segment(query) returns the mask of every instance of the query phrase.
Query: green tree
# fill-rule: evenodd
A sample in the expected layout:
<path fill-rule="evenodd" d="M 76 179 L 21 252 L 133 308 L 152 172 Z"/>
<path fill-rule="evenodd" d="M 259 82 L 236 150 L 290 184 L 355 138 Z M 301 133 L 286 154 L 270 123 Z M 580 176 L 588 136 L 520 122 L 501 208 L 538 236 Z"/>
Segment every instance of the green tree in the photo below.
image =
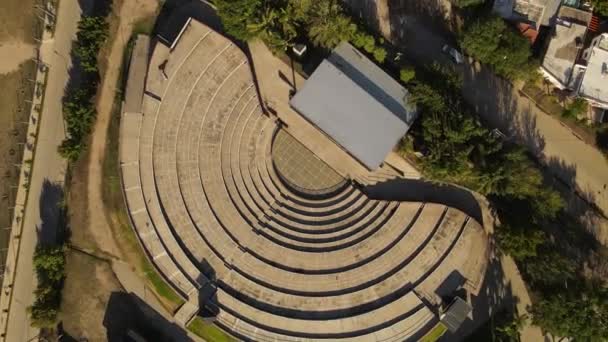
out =
<path fill-rule="evenodd" d="M 373 54 L 374 59 L 379 63 L 383 63 L 385 60 L 387 55 L 387 51 L 382 47 L 379 46 L 374 49 Z"/>
<path fill-rule="evenodd" d="M 240 40 L 247 41 L 256 36 L 257 32 L 254 27 L 258 22 L 264 9 L 262 0 L 214 0 L 218 14 L 222 22 L 223 27 L 227 33 Z"/>
<path fill-rule="evenodd" d="M 563 337 L 569 337 L 577 340 L 586 341 L 605 341 L 608 337 L 608 295 L 606 289 L 594 289 L 590 290 L 575 290 L 564 293 L 552 293 L 541 299 L 531 307 L 532 322 L 553 335 Z"/>
<path fill-rule="evenodd" d="M 400 70 L 400 80 L 405 83 L 407 83 L 414 79 L 415 75 L 415 70 L 411 67 L 405 67 Z"/>
<path fill-rule="evenodd" d="M 608 0 L 591 0 L 591 2 L 593 6 L 594 12 L 603 16 L 608 16 Z"/>
<path fill-rule="evenodd" d="M 587 111 L 588 105 L 587 101 L 579 97 L 577 97 L 573 102 L 568 105 L 566 109 L 563 110 L 562 115 L 562 116 L 576 119 L 580 116 L 579 115 L 583 114 Z"/>
<path fill-rule="evenodd" d="M 311 10 L 311 16 L 308 25 L 308 33 L 312 41 L 315 45 L 330 49 L 335 47 L 343 40 L 349 41 L 355 37 L 358 32 L 357 27 L 348 16 L 344 14 L 340 5 L 335 1 L 329 0 L 316 1 Z"/>
<path fill-rule="evenodd" d="M 64 250 L 62 246 L 56 247 L 38 247 L 35 252 L 33 260 L 34 266 L 38 274 L 52 282 L 58 282 L 64 279 L 65 273 L 65 261 Z"/>
<path fill-rule="evenodd" d="M 562 287 L 567 281 L 575 279 L 576 275 L 576 262 L 558 252 L 554 246 L 544 246 L 539 248 L 539 252 L 536 256 L 526 259 L 522 264 L 528 280 L 536 285 L 549 286 L 557 285 Z"/>
<path fill-rule="evenodd" d="M 510 255 L 517 260 L 523 260 L 537 255 L 537 249 L 541 244 L 545 242 L 545 234 L 541 231 L 535 229 L 531 227 L 526 228 L 522 227 L 516 227 L 508 226 L 503 224 L 496 231 L 497 242 L 500 249 L 504 252 Z"/>
<path fill-rule="evenodd" d="M 533 196 L 542 188 L 543 179 L 540 172 L 525 153 L 525 149 L 515 146 L 507 148 L 495 149 L 496 153 L 489 155 L 484 155 L 482 159 L 479 163 L 482 164 L 482 173 L 486 175 L 486 181 L 481 192 L 487 194 L 492 194 L 500 196 L 506 196 L 518 199 Z"/>
<path fill-rule="evenodd" d="M 248 25 L 248 30 L 253 34 L 263 39 L 270 48 L 275 51 L 283 51 L 293 45 L 293 41 L 297 36 L 298 22 L 294 18 L 294 14 L 295 8 L 290 5 L 284 8 L 275 8 L 267 7 L 263 12 L 259 19 L 259 22 Z"/>
<path fill-rule="evenodd" d="M 104 17 L 96 16 L 83 16 L 78 24 L 78 30 L 76 42 L 73 49 L 75 56 L 77 56 L 83 69 L 87 72 L 93 73 L 97 72 L 97 60 L 98 52 L 108 36 L 108 24 Z"/>
<path fill-rule="evenodd" d="M 540 187 L 534 195 L 530 199 L 531 205 L 533 209 L 535 217 L 533 219 L 538 222 L 556 219 L 558 213 L 564 208 L 565 204 L 563 197 L 554 189 L 547 187 Z"/>
<path fill-rule="evenodd" d="M 365 51 L 369 53 L 373 53 L 376 48 L 376 42 L 375 38 L 371 35 L 366 33 L 359 30 L 360 31 L 356 32 L 352 38 L 352 43 L 355 47 L 364 49 Z"/>
<path fill-rule="evenodd" d="M 494 70 L 498 74 L 509 79 L 522 79 L 530 77 L 537 68 L 537 64 L 531 57 L 531 51 L 529 41 L 511 27 L 502 19 L 498 17 L 491 17 L 479 21 L 468 27 L 464 32 L 461 41 L 461 47 L 468 53 L 483 63 L 489 64 Z"/>
<path fill-rule="evenodd" d="M 70 137 L 64 139 L 61 144 L 58 148 L 58 153 L 65 159 L 71 162 L 77 161 L 80 155 L 84 148 L 84 144 L 82 141 L 76 140 Z"/>
<path fill-rule="evenodd" d="M 53 305 L 49 303 L 38 300 L 36 300 L 32 306 L 28 308 L 30 316 L 32 326 L 40 328 L 49 328 L 53 327 L 57 323 L 58 317 L 58 309 L 59 305 Z"/>
<path fill-rule="evenodd" d="M 515 316 L 510 319 L 500 323 L 496 328 L 495 337 L 496 341 L 505 342 L 520 342 L 520 332 L 527 323 L 528 316 L 524 314 L 524 315 Z"/>

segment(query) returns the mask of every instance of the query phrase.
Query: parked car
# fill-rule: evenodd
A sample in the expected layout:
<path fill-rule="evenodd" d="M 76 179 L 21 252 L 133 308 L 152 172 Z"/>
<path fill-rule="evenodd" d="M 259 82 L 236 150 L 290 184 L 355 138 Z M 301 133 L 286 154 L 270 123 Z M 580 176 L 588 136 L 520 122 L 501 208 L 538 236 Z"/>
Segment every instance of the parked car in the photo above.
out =
<path fill-rule="evenodd" d="M 463 55 L 456 49 L 446 44 L 442 47 L 442 51 L 450 56 L 453 62 L 457 64 L 459 64 L 463 63 L 464 59 Z"/>

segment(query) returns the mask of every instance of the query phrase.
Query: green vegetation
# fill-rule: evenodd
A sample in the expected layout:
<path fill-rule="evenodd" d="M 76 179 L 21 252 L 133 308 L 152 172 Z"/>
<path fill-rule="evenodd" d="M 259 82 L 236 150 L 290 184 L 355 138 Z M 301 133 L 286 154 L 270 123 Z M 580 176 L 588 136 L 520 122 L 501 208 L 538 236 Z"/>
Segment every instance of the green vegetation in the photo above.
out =
<path fill-rule="evenodd" d="M 527 315 L 522 315 L 518 316 L 512 315 L 512 316 L 502 320 L 498 322 L 493 336 L 495 341 L 508 342 L 520 342 L 520 336 L 519 332 L 526 324 L 527 319 L 528 319 Z"/>
<path fill-rule="evenodd" d="M 403 67 L 400 71 L 400 80 L 404 83 L 406 84 L 413 80 L 415 77 L 415 69 L 411 67 Z"/>
<path fill-rule="evenodd" d="M 38 246 L 35 252 L 33 262 L 36 271 L 38 283 L 36 290 L 34 292 L 35 297 L 33 305 L 27 309 L 30 314 L 32 326 L 41 328 L 54 326 L 57 322 L 58 315 L 61 302 L 61 292 L 65 275 L 65 250 L 63 246 L 49 247 Z"/>
<path fill-rule="evenodd" d="M 108 24 L 103 17 L 85 17 L 81 18 L 78 27 L 77 39 L 74 44 L 73 51 L 83 72 L 81 87 L 69 90 L 64 103 L 64 118 L 66 122 L 67 136 L 58 149 L 59 154 L 71 162 L 76 161 L 85 148 L 86 140 L 95 120 L 96 113 L 94 100 L 99 82 L 97 56 L 101 47 L 108 35 Z"/>
<path fill-rule="evenodd" d="M 315 46 L 325 49 L 332 49 L 342 41 L 349 41 L 355 46 L 364 50 L 380 63 L 384 62 L 387 52 L 382 45 L 385 42 L 381 39 L 376 39 L 346 13 L 340 2 L 333 0 L 321 0 L 317 1 L 281 0 L 277 1 L 261 0 L 216 0 L 216 4 L 226 32 L 238 39 L 245 41 L 259 37 L 274 51 L 284 51 L 300 39 L 312 42 Z"/>
<path fill-rule="evenodd" d="M 227 334 L 215 325 L 210 323 L 205 322 L 202 318 L 196 317 L 188 324 L 187 329 L 198 336 L 208 341 L 219 342 L 232 342 L 237 341 Z"/>
<path fill-rule="evenodd" d="M 437 325 L 424 336 L 422 338 L 419 342 L 433 342 L 438 341 L 447 331 L 447 327 L 442 323 L 440 321 Z"/>
<path fill-rule="evenodd" d="M 83 70 L 88 73 L 97 73 L 97 60 L 98 52 L 108 36 L 108 24 L 104 17 L 94 16 L 83 16 L 78 24 L 78 29 L 77 38 L 73 48 L 74 55 L 77 57 Z"/>
<path fill-rule="evenodd" d="M 592 6 L 593 4 L 594 12 L 596 13 L 603 16 L 608 16 L 608 0 L 591 0 Z"/>
<path fill-rule="evenodd" d="M 573 337 L 577 340 L 586 341 L 605 341 L 608 337 L 608 290 L 599 286 L 579 291 L 575 289 L 566 293 L 551 294 L 542 299 L 532 307 L 532 319 L 533 323 L 539 325 L 548 332 L 555 336 Z"/>
<path fill-rule="evenodd" d="M 481 62 L 490 65 L 497 74 L 511 80 L 520 79 L 527 79 L 536 75 L 537 63 L 531 56 L 530 42 L 502 19 L 498 17 L 488 17 L 480 20 L 467 27 L 463 33 L 461 41 L 461 47 L 469 54 Z"/>
<path fill-rule="evenodd" d="M 566 109 L 563 110 L 562 115 L 562 116 L 575 119 L 578 119 L 579 116 L 587 111 L 588 107 L 588 105 L 587 101 L 581 98 L 577 98 L 568 105 Z"/>
<path fill-rule="evenodd" d="M 534 294 L 535 303 L 531 309 L 533 322 L 542 328 L 559 336 L 565 336 L 583 340 L 597 340 L 608 337 L 607 330 L 608 305 L 601 305 L 597 303 L 606 303 L 607 293 L 591 286 L 596 280 L 583 274 L 585 259 L 580 254 L 589 244 L 580 233 L 583 229 L 578 221 L 563 210 L 564 201 L 551 183 L 546 182 L 538 166 L 523 148 L 497 138 L 481 124 L 478 118 L 462 99 L 461 81 L 458 76 L 437 66 L 417 69 L 416 80 L 410 83 L 413 98 L 421 112 L 418 121 L 411 131 L 413 139 L 404 139 L 400 147 L 402 154 L 410 154 L 414 146 L 425 155 L 418 162 L 427 178 L 439 181 L 460 184 L 487 196 L 500 223 L 495 232 L 496 241 L 501 251 L 512 256 L 517 263 L 524 279 Z M 524 319 L 514 320 L 494 332 L 502 334 L 498 340 L 514 341 L 518 338 L 515 333 Z M 590 321 L 586 326 L 579 322 Z M 564 323 L 571 316 L 573 321 Z"/>

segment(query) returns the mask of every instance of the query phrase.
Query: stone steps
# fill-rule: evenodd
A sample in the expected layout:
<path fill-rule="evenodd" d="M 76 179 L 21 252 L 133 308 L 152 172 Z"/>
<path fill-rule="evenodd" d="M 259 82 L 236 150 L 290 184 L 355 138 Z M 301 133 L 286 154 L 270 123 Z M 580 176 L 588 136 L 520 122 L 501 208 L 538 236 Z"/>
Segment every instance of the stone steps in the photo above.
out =
<path fill-rule="evenodd" d="M 390 341 L 417 340 L 435 324 L 437 319 L 425 301 L 436 303 L 437 298 L 419 298 L 417 293 L 434 293 L 438 285 L 458 269 L 469 286 L 479 286 L 485 264 L 471 252 L 482 242 L 479 225 L 460 211 L 436 204 L 379 201 L 370 199 L 354 185 L 348 184 L 334 194 L 313 198 L 289 189 L 277 174 L 272 161 L 273 138 L 279 129 L 274 121 L 263 114 L 245 55 L 225 38 L 196 22 L 190 22 L 182 33 L 183 40 L 168 50 L 163 46 L 151 59 L 147 89 L 155 90 L 153 96 L 144 96 L 143 115 L 124 117 L 121 126 L 121 163 L 126 202 L 134 228 L 151 260 L 165 278 L 187 301 L 175 318 L 184 325 L 196 310 L 200 291 L 205 309 L 214 313 L 217 324 L 236 336 L 255 341 Z M 365 177 L 365 181 L 380 181 L 396 175 L 390 170 L 382 169 Z M 158 79 L 158 66 L 165 60 L 166 79 Z"/>

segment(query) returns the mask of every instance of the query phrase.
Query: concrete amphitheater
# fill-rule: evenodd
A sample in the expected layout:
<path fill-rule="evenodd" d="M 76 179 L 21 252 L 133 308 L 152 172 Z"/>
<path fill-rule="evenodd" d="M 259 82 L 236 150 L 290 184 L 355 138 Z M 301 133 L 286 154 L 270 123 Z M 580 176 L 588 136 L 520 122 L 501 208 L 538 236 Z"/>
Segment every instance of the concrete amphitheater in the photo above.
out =
<path fill-rule="evenodd" d="M 331 173 L 331 166 L 311 161 L 308 173 L 292 175 L 295 183 L 317 172 L 328 173 L 318 181 L 323 191 L 311 196 L 289 185 L 288 175 L 278 173 L 273 160 L 305 151 L 273 118 L 264 112 L 246 54 L 230 40 L 193 19 L 188 22 L 172 44 L 156 43 L 149 55 L 145 43 L 136 48 L 132 60 L 121 122 L 120 160 L 125 198 L 133 226 L 148 256 L 166 280 L 186 301 L 175 315 L 176 321 L 185 324 L 197 314 L 212 318 L 216 324 L 237 338 L 259 341 L 349 340 L 356 341 L 391 341 L 418 340 L 438 323 L 445 297 L 463 288 L 468 296 L 478 294 L 486 266 L 486 237 L 479 223 L 461 211 L 436 203 L 386 201 L 368 198 L 360 184 Z M 277 164 L 292 165 L 285 160 Z"/>

